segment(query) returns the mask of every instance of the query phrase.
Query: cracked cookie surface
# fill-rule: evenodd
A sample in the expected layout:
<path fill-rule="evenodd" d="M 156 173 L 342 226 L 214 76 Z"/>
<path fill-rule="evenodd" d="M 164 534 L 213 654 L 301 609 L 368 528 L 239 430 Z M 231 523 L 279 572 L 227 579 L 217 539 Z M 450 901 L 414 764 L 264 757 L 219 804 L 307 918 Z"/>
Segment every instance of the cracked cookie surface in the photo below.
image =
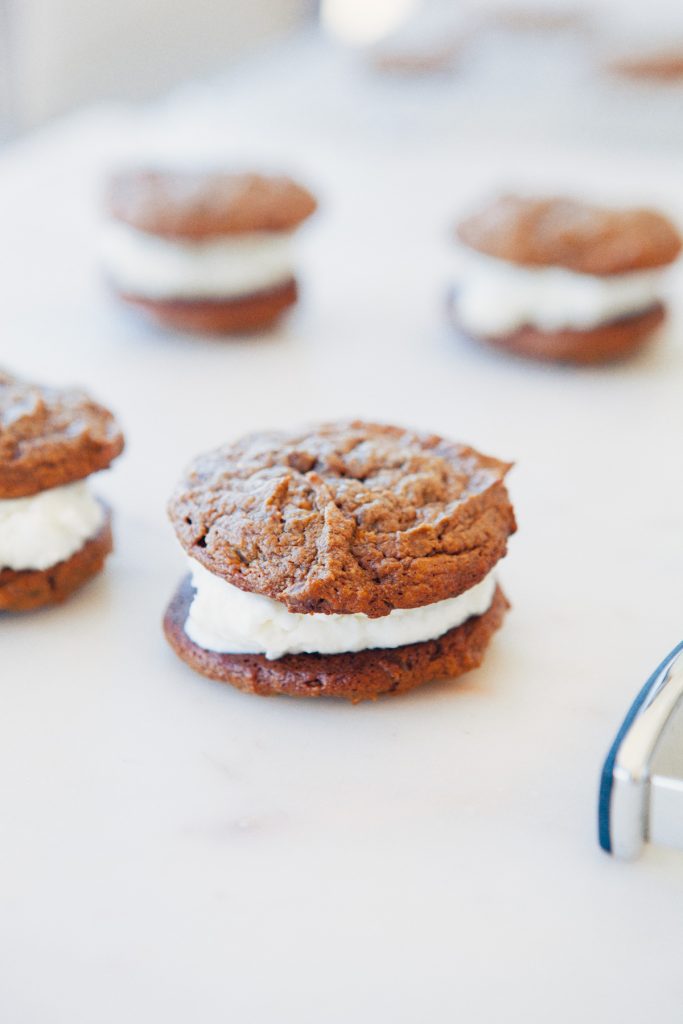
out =
<path fill-rule="evenodd" d="M 124 441 L 120 428 L 112 413 L 79 390 L 52 388 L 30 383 L 0 371 L 0 500 L 28 496 L 82 479 L 94 472 L 106 468 L 123 449 Z"/>
<path fill-rule="evenodd" d="M 327 424 L 291 433 L 258 433 L 200 456 L 191 465 L 169 503 L 169 513 L 179 539 L 186 552 L 212 572 L 241 589 L 269 596 L 295 612 L 356 613 L 379 617 L 396 608 L 414 608 L 459 595 L 483 579 L 507 550 L 507 539 L 517 526 L 503 479 L 511 466 L 458 443 L 396 427 L 354 421 Z"/>

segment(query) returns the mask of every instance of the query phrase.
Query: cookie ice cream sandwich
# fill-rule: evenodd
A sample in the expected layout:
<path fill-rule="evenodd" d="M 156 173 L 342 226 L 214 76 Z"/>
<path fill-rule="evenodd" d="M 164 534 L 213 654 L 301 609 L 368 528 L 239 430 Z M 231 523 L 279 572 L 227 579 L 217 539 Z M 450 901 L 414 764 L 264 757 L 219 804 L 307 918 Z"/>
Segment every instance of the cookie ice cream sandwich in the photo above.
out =
<path fill-rule="evenodd" d="M 458 224 L 456 234 L 461 246 L 462 266 L 453 296 L 452 313 L 462 332 L 514 353 L 538 359 L 588 364 L 624 358 L 643 346 L 666 317 L 662 296 L 666 268 L 678 257 L 682 242 L 673 224 L 659 213 L 644 209 L 609 209 L 566 198 L 537 199 L 506 195 Z"/>
<path fill-rule="evenodd" d="M 313 697 L 336 696 L 356 702 L 406 690 L 438 678 L 453 678 L 480 665 L 493 633 L 500 627 L 508 604 L 495 576 L 495 566 L 506 553 L 508 536 L 517 528 L 504 481 L 509 465 L 443 438 L 365 422 L 340 422 L 298 432 L 255 434 L 196 458 L 170 501 L 169 513 L 190 569 L 167 609 L 163 626 L 172 649 L 197 672 L 250 693 Z"/>
<path fill-rule="evenodd" d="M 222 333 L 254 332 L 269 327 L 297 300 L 297 289 L 293 261 L 293 232 L 316 208 L 316 201 L 308 190 L 286 177 L 268 177 L 256 174 L 140 171 L 120 172 L 110 180 L 106 200 L 107 218 L 101 238 L 101 258 L 105 274 L 120 298 L 150 315 L 157 322 L 181 330 Z"/>
<path fill-rule="evenodd" d="M 124 439 L 112 414 L 81 391 L 50 388 L 30 384 L 0 371 L 0 611 L 24 611 L 60 602 L 101 570 L 112 547 L 111 515 L 106 506 L 93 495 L 86 480 L 92 473 L 106 468 L 123 449 Z"/>

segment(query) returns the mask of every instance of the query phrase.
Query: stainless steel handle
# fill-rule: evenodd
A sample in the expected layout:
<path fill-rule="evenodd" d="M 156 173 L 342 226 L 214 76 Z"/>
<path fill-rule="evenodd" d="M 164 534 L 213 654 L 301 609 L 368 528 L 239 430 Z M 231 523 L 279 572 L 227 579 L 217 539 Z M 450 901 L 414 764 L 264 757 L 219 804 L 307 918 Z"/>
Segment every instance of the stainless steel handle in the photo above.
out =
<path fill-rule="evenodd" d="M 598 818 L 600 846 L 618 858 L 635 859 L 647 840 L 678 846 L 683 844 L 683 779 L 667 770 L 672 745 L 683 754 L 680 737 L 681 721 L 676 734 L 672 729 L 677 711 L 683 703 L 683 642 L 660 664 L 635 699 L 620 728 L 604 763 L 600 784 Z"/>

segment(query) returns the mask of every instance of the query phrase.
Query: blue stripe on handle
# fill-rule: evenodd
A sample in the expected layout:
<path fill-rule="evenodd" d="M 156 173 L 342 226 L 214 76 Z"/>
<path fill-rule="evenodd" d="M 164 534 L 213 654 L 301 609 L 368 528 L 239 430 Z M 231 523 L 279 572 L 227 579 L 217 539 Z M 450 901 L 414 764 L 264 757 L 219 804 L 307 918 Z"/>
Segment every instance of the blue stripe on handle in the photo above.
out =
<path fill-rule="evenodd" d="M 600 780 L 598 811 L 598 837 L 600 845 L 605 852 L 612 853 L 610 818 L 610 809 L 614 768 L 620 747 L 633 722 L 647 701 L 655 684 L 676 656 L 683 651 L 683 642 L 680 642 L 666 657 L 648 679 L 636 697 L 629 710 L 605 759 Z"/>

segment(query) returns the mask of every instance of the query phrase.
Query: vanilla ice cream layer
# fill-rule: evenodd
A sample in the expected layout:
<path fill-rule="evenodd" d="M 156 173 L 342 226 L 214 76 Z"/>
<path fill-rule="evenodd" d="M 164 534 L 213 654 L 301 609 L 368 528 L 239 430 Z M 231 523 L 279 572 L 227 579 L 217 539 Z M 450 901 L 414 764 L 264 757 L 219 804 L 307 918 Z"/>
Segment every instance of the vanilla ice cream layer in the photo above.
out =
<path fill-rule="evenodd" d="M 86 482 L 80 481 L 63 486 L 52 488 L 27 497 L 0 500 L 0 569 L 25 570 L 43 570 L 69 558 L 100 530 L 105 517 L 105 510 L 90 491 Z"/>
<path fill-rule="evenodd" d="M 459 596 L 414 609 L 396 609 L 381 618 L 371 618 L 361 613 L 345 614 L 295 613 L 288 611 L 284 604 L 259 594 L 243 591 L 210 572 L 195 560 L 189 559 L 195 593 L 185 625 L 185 632 L 192 642 L 207 650 L 223 653 L 264 655 L 269 659 L 276 659 L 288 654 L 300 653 L 335 654 L 377 648 L 392 648 L 437 638 L 474 616 L 484 613 L 491 605 L 496 585 L 493 573 Z"/>
<path fill-rule="evenodd" d="M 581 274 L 556 266 L 532 267 L 520 265 L 469 251 L 463 255 L 455 298 L 455 313 L 459 323 L 467 332 L 482 336 L 502 336 L 529 324 L 547 332 L 565 329 L 587 330 L 618 318 L 643 312 L 661 300 L 665 268 L 658 268 L 604 276 Z"/>
<path fill-rule="evenodd" d="M 118 290 L 140 298 L 193 300 L 237 298 L 276 287 L 285 283 L 292 277 L 291 234 L 286 232 L 258 232 L 226 236 L 200 241 L 179 241 L 139 231 L 125 224 L 112 221 L 104 226 L 101 239 L 100 254 L 105 273 Z"/>

